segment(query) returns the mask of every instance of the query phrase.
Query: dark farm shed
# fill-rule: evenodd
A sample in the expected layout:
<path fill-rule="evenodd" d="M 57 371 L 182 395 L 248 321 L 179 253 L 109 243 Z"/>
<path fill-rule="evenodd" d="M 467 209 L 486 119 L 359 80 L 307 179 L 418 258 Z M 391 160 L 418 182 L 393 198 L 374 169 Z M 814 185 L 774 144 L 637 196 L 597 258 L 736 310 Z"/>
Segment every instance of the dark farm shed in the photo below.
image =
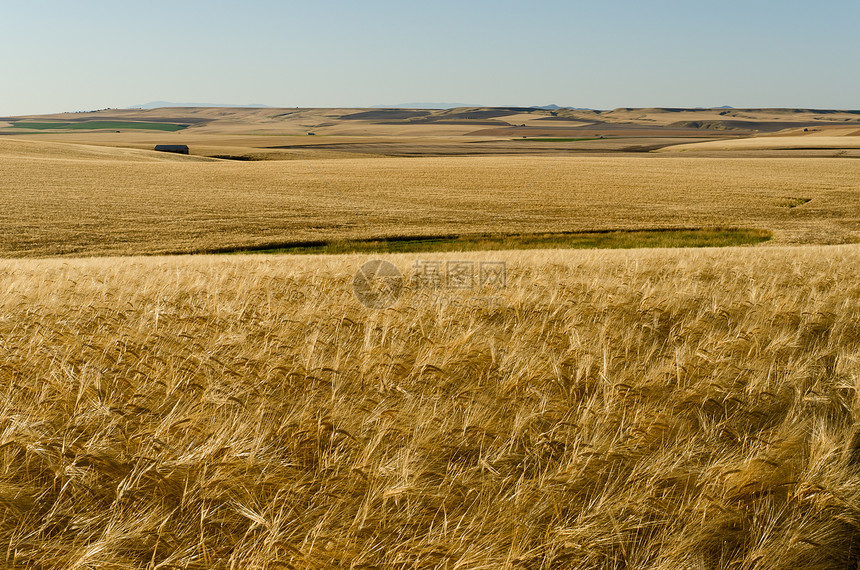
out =
<path fill-rule="evenodd" d="M 168 152 L 189 155 L 189 149 L 187 145 L 156 145 L 154 151 Z"/>

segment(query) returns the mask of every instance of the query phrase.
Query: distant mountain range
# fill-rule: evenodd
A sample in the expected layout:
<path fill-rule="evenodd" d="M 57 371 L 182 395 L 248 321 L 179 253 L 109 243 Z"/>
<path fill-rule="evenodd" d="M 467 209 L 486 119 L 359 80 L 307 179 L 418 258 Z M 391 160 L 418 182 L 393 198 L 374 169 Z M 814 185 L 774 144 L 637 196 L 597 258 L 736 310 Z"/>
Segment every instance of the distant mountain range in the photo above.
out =
<path fill-rule="evenodd" d="M 154 101 L 148 103 L 130 106 L 126 109 L 154 109 L 168 107 L 221 107 L 244 108 L 275 108 L 267 105 L 257 104 L 238 105 L 234 104 L 199 103 L 179 103 L 164 101 Z M 368 108 L 377 109 L 449 109 L 463 107 L 486 107 L 485 105 L 462 103 L 414 102 L 391 105 L 374 105 Z M 594 110 L 590 108 L 566 106 L 550 104 L 542 106 L 530 106 L 531 109 L 550 110 L 568 109 L 573 110 Z M 730 105 L 712 108 L 719 109 L 734 109 Z M 705 109 L 702 107 L 696 107 L 693 109 Z"/>
<path fill-rule="evenodd" d="M 462 103 L 443 103 L 421 102 L 415 102 L 411 103 L 407 103 L 391 105 L 375 105 L 368 108 L 383 109 L 396 109 L 400 108 L 407 109 L 448 109 L 462 107 L 481 107 L 483 105 Z"/>
<path fill-rule="evenodd" d="M 154 101 L 148 103 L 136 105 L 126 108 L 129 109 L 154 109 L 168 107 L 226 107 L 249 108 L 271 108 L 270 106 L 259 104 L 249 104 L 245 105 L 227 104 L 201 103 L 177 103 L 165 101 Z"/>
<path fill-rule="evenodd" d="M 461 107 L 487 107 L 486 105 L 461 103 L 442 103 L 420 102 L 407 103 L 392 105 L 375 105 L 368 108 L 385 109 L 389 108 L 394 109 L 449 109 Z M 590 110 L 592 109 L 564 106 L 560 106 L 553 104 L 543 106 L 532 106 L 527 108 L 546 110 L 568 109 L 577 110 Z M 517 105 L 512 106 L 500 106 L 504 108 L 511 107 L 522 107 Z"/>
<path fill-rule="evenodd" d="M 164 101 L 154 101 L 148 103 L 130 106 L 126 109 L 154 109 L 168 107 L 221 107 L 244 108 L 274 108 L 268 105 L 256 104 L 241 105 L 231 104 L 201 103 L 180 103 Z M 450 103 L 415 102 L 391 105 L 374 105 L 368 108 L 379 109 L 448 109 L 466 107 L 486 107 L 485 105 L 462 103 Z M 584 108 L 566 107 L 562 107 L 555 105 L 549 105 L 545 106 L 536 106 L 530 107 L 535 109 L 554 110 L 564 108 L 568 109 L 587 110 Z"/>

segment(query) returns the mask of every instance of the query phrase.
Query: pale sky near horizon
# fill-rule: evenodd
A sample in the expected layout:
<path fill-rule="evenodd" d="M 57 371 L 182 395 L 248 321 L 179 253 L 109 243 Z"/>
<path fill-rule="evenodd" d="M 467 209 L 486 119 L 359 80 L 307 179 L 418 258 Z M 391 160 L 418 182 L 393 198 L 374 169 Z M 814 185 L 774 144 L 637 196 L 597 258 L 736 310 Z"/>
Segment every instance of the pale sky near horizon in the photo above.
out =
<path fill-rule="evenodd" d="M 529 4 L 507 0 L 440 0 L 430 3 L 377 0 L 350 1 L 340 0 L 291 1 L 151 0 L 144 2 L 33 0 L 25 2 L 0 0 L 0 116 L 123 107 L 155 100 L 302 107 L 356 107 L 413 102 L 457 102 L 486 105 L 561 105 L 596 108 L 667 106 L 794 107 L 860 109 L 860 35 L 857 31 L 860 1 L 728 0 L 718 3 L 671 0 L 546 1 Z"/>

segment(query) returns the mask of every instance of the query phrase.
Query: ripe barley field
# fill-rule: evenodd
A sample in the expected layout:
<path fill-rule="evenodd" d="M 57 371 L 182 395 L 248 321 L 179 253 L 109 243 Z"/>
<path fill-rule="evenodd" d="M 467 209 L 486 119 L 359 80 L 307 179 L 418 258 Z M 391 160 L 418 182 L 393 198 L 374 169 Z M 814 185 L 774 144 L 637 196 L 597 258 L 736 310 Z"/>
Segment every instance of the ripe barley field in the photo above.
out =
<path fill-rule="evenodd" d="M 172 156 L 147 151 L 45 142 L 1 140 L 0 151 L 0 257 L 22 257 L 159 254 L 267 247 L 308 240 L 338 240 L 510 232 L 514 233 L 736 227 L 774 232 L 774 243 L 851 243 L 860 238 L 860 161 L 842 159 L 680 158 L 676 155 L 608 157 L 561 156 L 377 158 L 244 162 Z"/>
<path fill-rule="evenodd" d="M 422 254 L 421 259 L 505 261 L 508 286 L 492 290 L 446 291 L 444 302 L 410 286 L 390 309 L 368 310 L 352 297 L 353 274 L 368 256 L 222 256 L 23 260 L 0 261 L 0 555 L 9 568 L 519 568 L 850 568 L 860 562 L 860 247 L 812 246 L 692 250 L 558 251 Z M 387 257 L 406 274 L 419 257 L 404 254 Z M 470 302 L 491 295 L 494 303 Z"/>

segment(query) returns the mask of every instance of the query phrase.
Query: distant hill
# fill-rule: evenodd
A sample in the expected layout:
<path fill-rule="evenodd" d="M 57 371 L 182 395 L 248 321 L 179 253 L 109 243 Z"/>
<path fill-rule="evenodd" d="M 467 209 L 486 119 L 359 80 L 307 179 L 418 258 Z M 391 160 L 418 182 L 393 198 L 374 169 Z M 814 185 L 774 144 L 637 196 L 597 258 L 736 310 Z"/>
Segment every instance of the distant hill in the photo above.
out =
<path fill-rule="evenodd" d="M 394 105 L 375 105 L 368 108 L 377 109 L 440 109 L 440 110 L 466 107 L 469 108 L 495 108 L 500 106 L 489 106 L 476 104 L 458 103 L 441 103 L 419 102 L 413 103 L 406 103 Z M 532 109 L 549 110 L 567 109 L 576 110 L 592 110 L 589 108 L 585 108 L 565 106 L 560 106 L 553 104 L 549 104 L 551 105 L 523 107 Z M 499 108 L 512 108 L 520 106 L 502 106 Z"/>
<path fill-rule="evenodd" d="M 578 110 L 594 110 L 590 108 L 573 107 L 567 106 L 560 106 L 553 104 L 542 106 L 535 106 L 529 107 L 533 109 L 546 110 L 557 110 L 561 109 Z"/>
<path fill-rule="evenodd" d="M 144 110 L 173 107 L 201 107 L 254 108 L 275 108 L 267 105 L 257 104 L 247 104 L 243 105 L 231 104 L 205 103 L 157 101 L 135 105 L 125 108 L 127 109 L 139 109 Z M 374 105 L 366 108 L 373 109 L 423 109 L 444 110 L 458 108 L 493 108 L 487 106 L 474 103 L 420 102 L 412 102 L 392 105 Z M 523 108 L 546 110 L 568 109 L 573 110 L 592 110 L 591 108 L 564 106 L 550 104 L 543 106 L 532 106 Z"/>
<path fill-rule="evenodd" d="M 169 107 L 225 107 L 248 108 L 271 108 L 270 106 L 259 104 L 249 104 L 245 105 L 227 104 L 201 103 L 178 103 L 163 101 L 154 101 L 148 103 L 136 105 L 126 108 L 129 109 L 153 109 Z"/>
<path fill-rule="evenodd" d="M 381 109 L 449 109 L 461 107 L 483 107 L 483 105 L 462 103 L 443 103 L 421 102 L 416 102 L 412 103 L 407 103 L 391 105 L 375 105 L 368 108 Z"/>

